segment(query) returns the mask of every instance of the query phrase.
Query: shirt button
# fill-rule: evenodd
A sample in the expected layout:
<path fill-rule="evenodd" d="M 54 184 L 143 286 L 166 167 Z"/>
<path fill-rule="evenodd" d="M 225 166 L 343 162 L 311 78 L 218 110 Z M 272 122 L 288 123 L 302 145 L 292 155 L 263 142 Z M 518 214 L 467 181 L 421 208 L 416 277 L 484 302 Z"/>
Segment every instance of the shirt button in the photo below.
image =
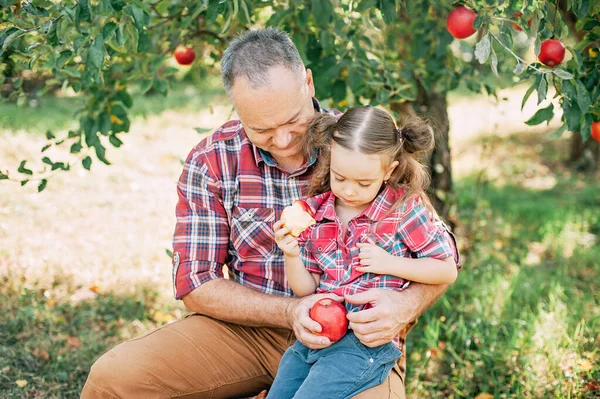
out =
<path fill-rule="evenodd" d="M 322 247 L 318 247 L 318 251 L 321 252 L 322 252 Z"/>
<path fill-rule="evenodd" d="M 349 231 L 347 231 L 346 235 L 349 236 L 351 235 L 351 232 Z"/>

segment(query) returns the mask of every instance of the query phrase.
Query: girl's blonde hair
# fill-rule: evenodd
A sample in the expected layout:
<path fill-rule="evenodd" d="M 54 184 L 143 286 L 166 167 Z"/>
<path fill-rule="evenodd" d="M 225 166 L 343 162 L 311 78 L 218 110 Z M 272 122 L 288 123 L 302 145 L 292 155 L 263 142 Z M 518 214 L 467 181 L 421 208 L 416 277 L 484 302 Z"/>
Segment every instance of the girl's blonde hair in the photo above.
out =
<path fill-rule="evenodd" d="M 305 136 L 304 149 L 307 154 L 318 150 L 318 163 L 308 186 L 308 195 L 313 196 L 330 190 L 330 163 L 331 159 L 330 148 L 332 141 L 346 149 L 367 154 L 383 154 L 389 161 L 385 167 L 395 161 L 399 163 L 386 183 L 393 188 L 404 188 L 404 195 L 394 205 L 393 209 L 416 196 L 421 197 L 425 205 L 433 212 L 433 208 L 425 192 L 430 182 L 429 174 L 417 158 L 418 153 L 430 150 L 434 147 L 434 136 L 432 127 L 419 117 L 412 117 L 402 121 L 402 126 L 398 129 L 391 115 L 384 110 L 370 106 L 350 108 L 339 120 L 328 114 L 320 114 L 310 123 Z"/>

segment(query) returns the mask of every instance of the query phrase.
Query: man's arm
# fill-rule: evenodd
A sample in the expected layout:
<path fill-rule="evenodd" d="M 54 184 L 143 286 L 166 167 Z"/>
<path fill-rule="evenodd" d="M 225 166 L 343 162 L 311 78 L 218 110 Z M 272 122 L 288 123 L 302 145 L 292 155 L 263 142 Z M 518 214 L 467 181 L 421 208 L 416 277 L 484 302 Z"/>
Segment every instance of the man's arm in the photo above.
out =
<path fill-rule="evenodd" d="M 220 278 L 208 281 L 182 298 L 185 305 L 191 311 L 225 321 L 248 326 L 265 326 L 285 328 L 293 328 L 288 313 L 288 308 L 296 299 L 261 293 L 230 280 Z"/>
<path fill-rule="evenodd" d="M 413 321 L 426 311 L 447 289 L 449 285 L 434 285 L 414 283 L 407 290 L 400 292 L 382 289 L 374 289 L 353 295 L 348 295 L 344 298 L 350 303 L 359 305 L 369 303 L 372 307 L 368 309 L 348 314 L 350 325 L 358 339 L 367 346 L 374 347 L 390 342 Z"/>
<path fill-rule="evenodd" d="M 309 317 L 309 311 L 313 304 L 320 299 L 327 297 L 342 302 L 342 298 L 332 294 L 316 294 L 301 298 L 289 298 L 261 293 L 232 281 L 224 279 L 213 279 L 203 284 L 182 298 L 185 305 L 191 311 L 228 322 L 251 326 L 267 326 L 293 329 L 297 339 L 311 349 L 321 349 L 332 344 L 327 338 L 316 335 L 310 331 L 321 331 L 321 326 Z"/>

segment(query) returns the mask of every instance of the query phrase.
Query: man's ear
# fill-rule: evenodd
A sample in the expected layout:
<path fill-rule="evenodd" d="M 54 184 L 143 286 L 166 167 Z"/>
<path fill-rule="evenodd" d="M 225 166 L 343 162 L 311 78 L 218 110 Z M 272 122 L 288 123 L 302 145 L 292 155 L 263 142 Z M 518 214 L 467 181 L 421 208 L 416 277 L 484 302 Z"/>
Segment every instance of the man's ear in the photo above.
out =
<path fill-rule="evenodd" d="M 306 71 L 306 82 L 308 91 L 311 98 L 315 96 L 315 91 L 314 82 L 311 69 L 307 68 Z"/>

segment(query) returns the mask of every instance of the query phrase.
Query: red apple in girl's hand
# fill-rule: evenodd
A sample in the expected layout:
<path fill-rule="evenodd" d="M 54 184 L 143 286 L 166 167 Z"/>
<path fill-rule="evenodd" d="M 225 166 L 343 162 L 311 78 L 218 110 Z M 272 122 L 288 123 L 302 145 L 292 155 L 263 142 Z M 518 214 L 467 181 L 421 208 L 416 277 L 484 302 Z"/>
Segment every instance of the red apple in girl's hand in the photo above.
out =
<path fill-rule="evenodd" d="M 312 211 L 306 202 L 298 200 L 293 202 L 291 206 L 285 207 L 280 218 L 285 221 L 284 226 L 292 228 L 290 234 L 297 237 L 308 227 L 316 223 Z"/>
<path fill-rule="evenodd" d="M 446 23 L 447 29 L 454 38 L 463 39 L 468 37 L 475 33 L 476 29 L 473 27 L 473 23 L 477 16 L 475 12 L 468 8 L 462 5 L 461 5 L 454 8 L 448 15 Z"/>
<path fill-rule="evenodd" d="M 565 56 L 565 47 L 563 43 L 559 40 L 554 39 L 544 40 L 541 44 L 540 51 L 538 58 L 540 62 L 548 66 L 554 66 L 560 64 L 563 60 Z"/>
<path fill-rule="evenodd" d="M 335 342 L 342 338 L 347 333 L 348 321 L 346 317 L 347 311 L 343 304 L 329 298 L 325 298 L 316 302 L 311 309 L 309 314 L 312 319 L 320 324 L 322 328 L 321 332 L 312 332 L 318 335 L 327 337 L 331 342 Z"/>

